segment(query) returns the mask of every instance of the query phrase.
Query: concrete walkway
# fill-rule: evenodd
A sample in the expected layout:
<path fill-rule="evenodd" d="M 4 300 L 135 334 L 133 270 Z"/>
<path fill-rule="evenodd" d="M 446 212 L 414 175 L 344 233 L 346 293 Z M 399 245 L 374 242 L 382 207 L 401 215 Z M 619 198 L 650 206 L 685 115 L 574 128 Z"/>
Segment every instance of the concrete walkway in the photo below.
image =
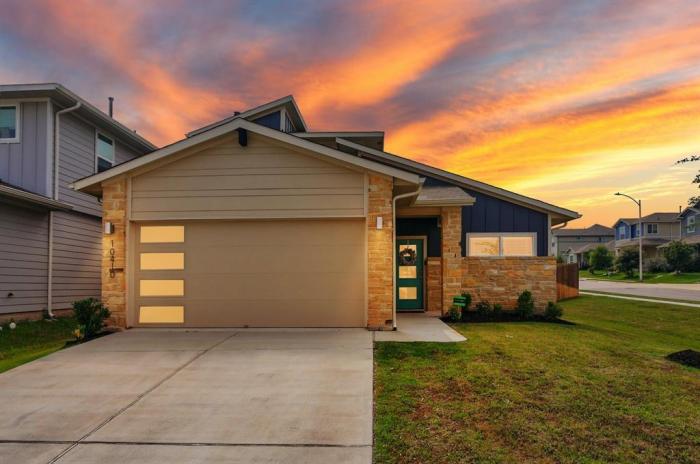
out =
<path fill-rule="evenodd" d="M 467 339 L 439 319 L 439 318 L 422 313 L 397 313 L 397 331 L 381 331 L 375 332 L 375 341 L 379 342 L 384 341 L 407 342 L 457 342 L 464 341 Z"/>
<path fill-rule="evenodd" d="M 109 336 L 56 353 L 0 375 L 0 463 L 190 463 L 194 462 L 221 463 L 371 463 L 372 427 L 372 333 L 362 329 L 341 330 L 281 330 L 199 331 L 133 330 Z"/>
<path fill-rule="evenodd" d="M 582 291 L 593 291 L 613 293 L 643 297 L 648 297 L 675 300 L 700 301 L 700 284 L 653 284 L 622 282 L 616 282 L 597 280 L 581 279 L 579 284 Z"/>

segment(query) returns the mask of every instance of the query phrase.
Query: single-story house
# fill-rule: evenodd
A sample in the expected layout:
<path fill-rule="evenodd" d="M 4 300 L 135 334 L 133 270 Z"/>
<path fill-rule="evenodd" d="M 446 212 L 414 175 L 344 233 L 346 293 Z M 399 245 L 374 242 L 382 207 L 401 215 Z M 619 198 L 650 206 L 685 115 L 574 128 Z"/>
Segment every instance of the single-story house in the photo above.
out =
<path fill-rule="evenodd" d="M 601 246 L 605 247 L 612 254 L 614 251 L 614 240 L 611 240 L 605 243 L 584 243 L 577 245 L 573 245 L 563 251 L 561 255 L 564 262 L 567 263 L 578 263 L 580 268 L 586 268 L 588 265 L 588 253 L 593 250 Z"/>
<path fill-rule="evenodd" d="M 477 301 L 484 299 L 512 308 L 520 291 L 532 290 L 539 310 L 556 298 L 556 263 L 551 251 L 551 227 L 580 217 L 578 213 L 383 151 L 384 132 L 311 132 L 291 95 L 232 116 L 192 132 L 182 140 L 73 183 L 74 189 L 100 197 L 103 205 L 102 300 L 112 311 L 112 324 L 123 327 L 364 327 L 381 330 L 396 327 L 396 311 L 448 311 L 454 296 L 469 290 Z"/>

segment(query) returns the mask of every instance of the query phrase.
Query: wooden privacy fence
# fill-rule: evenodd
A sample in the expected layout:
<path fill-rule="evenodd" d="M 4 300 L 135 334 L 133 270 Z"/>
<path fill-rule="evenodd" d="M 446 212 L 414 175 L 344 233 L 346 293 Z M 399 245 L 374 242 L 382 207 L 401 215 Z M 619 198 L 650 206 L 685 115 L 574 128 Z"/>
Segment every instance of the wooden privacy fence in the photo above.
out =
<path fill-rule="evenodd" d="M 579 294 L 579 272 L 578 263 L 571 263 L 567 264 L 558 264 L 556 273 L 557 289 L 557 300 L 560 300 L 577 297 Z"/>

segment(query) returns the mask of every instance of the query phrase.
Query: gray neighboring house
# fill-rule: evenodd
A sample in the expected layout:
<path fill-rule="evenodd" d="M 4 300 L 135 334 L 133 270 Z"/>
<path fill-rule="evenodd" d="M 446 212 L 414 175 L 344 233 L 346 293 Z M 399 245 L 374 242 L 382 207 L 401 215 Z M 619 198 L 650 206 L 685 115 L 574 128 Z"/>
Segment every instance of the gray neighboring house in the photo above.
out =
<path fill-rule="evenodd" d="M 681 235 L 680 240 L 685 243 L 696 245 L 700 244 L 700 201 L 691 207 L 688 207 L 683 210 L 678 217 L 681 223 L 680 228 Z"/>
<path fill-rule="evenodd" d="M 552 247 L 556 255 L 561 256 L 566 263 L 578 262 L 582 264 L 581 259 L 584 253 L 600 245 L 606 245 L 615 238 L 614 229 L 599 224 L 595 224 L 587 228 L 571 229 L 552 229 Z"/>
<path fill-rule="evenodd" d="M 101 289 L 101 205 L 95 197 L 69 189 L 69 183 L 155 150 L 154 145 L 61 85 L 53 84 L 0 85 L 0 319 L 24 318 L 70 308 L 73 301 L 88 297 L 99 297 Z"/>
<path fill-rule="evenodd" d="M 655 212 L 641 218 L 641 232 L 643 255 L 647 258 L 651 258 L 659 256 L 659 248 L 674 240 L 678 240 L 681 236 L 681 220 L 678 212 Z M 638 247 L 640 234 L 639 227 L 640 218 L 621 218 L 614 224 L 615 234 L 615 242 L 614 247 L 616 255 L 620 253 L 622 249 L 632 247 Z"/>

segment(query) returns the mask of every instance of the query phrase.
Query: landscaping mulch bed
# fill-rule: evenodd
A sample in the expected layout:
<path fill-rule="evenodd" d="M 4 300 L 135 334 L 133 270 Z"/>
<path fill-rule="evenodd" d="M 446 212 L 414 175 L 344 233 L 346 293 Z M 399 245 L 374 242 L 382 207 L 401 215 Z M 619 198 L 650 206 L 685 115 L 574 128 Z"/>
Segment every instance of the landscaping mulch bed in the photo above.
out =
<path fill-rule="evenodd" d="M 501 322 L 541 322 L 554 323 L 568 325 L 576 325 L 572 322 L 561 319 L 548 319 L 541 315 L 534 315 L 527 319 L 524 319 L 517 315 L 511 312 L 504 312 L 498 316 L 491 315 L 487 316 L 481 315 L 475 312 L 468 312 L 463 314 L 461 320 L 457 322 L 474 323 Z M 454 322 L 448 317 L 442 317 L 441 320 L 447 323 Z"/>
<path fill-rule="evenodd" d="M 694 350 L 688 349 L 669 354 L 665 357 L 670 360 L 684 365 L 693 367 L 700 368 L 700 352 Z"/>

